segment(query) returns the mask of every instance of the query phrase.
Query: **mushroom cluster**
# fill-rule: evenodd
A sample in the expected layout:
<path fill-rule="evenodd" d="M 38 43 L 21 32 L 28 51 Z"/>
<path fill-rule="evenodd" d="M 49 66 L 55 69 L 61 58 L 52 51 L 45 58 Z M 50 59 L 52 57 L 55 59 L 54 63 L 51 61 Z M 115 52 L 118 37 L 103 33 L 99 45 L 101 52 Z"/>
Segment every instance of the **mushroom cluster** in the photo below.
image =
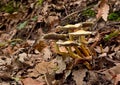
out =
<path fill-rule="evenodd" d="M 93 59 L 92 58 L 91 52 L 88 47 L 87 45 L 88 43 L 85 37 L 87 36 L 85 35 L 89 35 L 93 33 L 89 31 L 85 31 L 84 29 L 92 26 L 94 24 L 91 22 L 81 22 L 83 23 L 79 23 L 72 25 L 58 26 L 57 29 L 65 31 L 67 31 L 67 33 L 66 34 L 50 33 L 45 35 L 44 38 L 45 39 L 51 39 L 55 41 L 56 49 L 57 53 L 63 56 L 67 56 L 65 55 L 72 57 L 70 58 L 78 59 L 83 61 L 84 60 L 83 64 L 89 69 L 91 69 L 91 67 L 89 63 L 89 60 Z M 62 46 L 64 46 L 64 48 L 68 51 L 66 52 L 61 52 L 59 48 Z"/>

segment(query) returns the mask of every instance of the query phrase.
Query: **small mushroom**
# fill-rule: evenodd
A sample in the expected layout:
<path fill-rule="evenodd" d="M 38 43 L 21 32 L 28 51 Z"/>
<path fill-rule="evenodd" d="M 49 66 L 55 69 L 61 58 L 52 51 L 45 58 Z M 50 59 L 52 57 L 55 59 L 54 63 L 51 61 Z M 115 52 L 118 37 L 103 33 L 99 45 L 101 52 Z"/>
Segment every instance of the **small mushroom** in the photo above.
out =
<path fill-rule="evenodd" d="M 51 33 L 44 35 L 44 39 L 51 39 L 55 41 L 55 48 L 58 54 L 59 53 L 60 55 L 60 51 L 58 45 L 56 44 L 57 40 L 66 40 L 68 35 L 66 34 L 58 34 L 54 33 Z"/>
<path fill-rule="evenodd" d="M 79 36 L 79 41 L 80 43 L 84 43 L 87 44 L 87 41 L 85 39 L 85 35 L 88 35 L 93 33 L 89 31 L 79 30 L 77 31 L 72 33 L 68 33 L 70 34 L 68 35 Z"/>
<path fill-rule="evenodd" d="M 79 30 L 79 31 L 71 33 L 69 33 L 70 35 L 79 36 L 79 43 L 84 43 L 80 45 L 82 46 L 80 46 L 83 51 L 85 55 L 86 56 L 91 56 L 89 55 L 90 53 L 90 52 L 87 47 L 86 45 L 83 45 L 87 43 L 87 41 L 85 39 L 85 35 L 88 35 L 93 33 L 89 31 Z"/>
<path fill-rule="evenodd" d="M 82 25 L 83 29 L 85 27 L 91 27 L 93 24 L 93 22 L 83 22 Z"/>
<path fill-rule="evenodd" d="M 81 45 L 76 42 L 72 41 L 68 41 L 62 42 L 58 41 L 57 43 L 56 41 L 56 44 L 64 46 L 78 46 Z"/>
<path fill-rule="evenodd" d="M 71 25 L 59 26 L 56 28 L 62 30 L 67 30 L 68 32 L 69 33 L 74 32 L 72 31 L 79 28 L 83 25 L 81 23 L 77 23 L 79 24 Z M 69 35 L 69 39 L 72 40 L 73 40 L 73 39 L 72 35 Z"/>
<path fill-rule="evenodd" d="M 62 30 L 64 30 L 77 29 L 83 27 L 91 27 L 93 24 L 93 22 L 85 22 L 81 23 L 78 23 L 73 25 L 69 24 L 64 26 L 61 26 L 55 27 Z"/>
<path fill-rule="evenodd" d="M 68 34 L 78 36 L 84 35 L 88 35 L 93 33 L 92 32 L 83 30 L 78 30 L 78 31 L 70 33 Z"/>
<path fill-rule="evenodd" d="M 56 44 L 64 46 L 67 46 L 72 47 L 72 45 L 75 49 L 75 50 L 79 56 L 83 58 L 84 57 L 85 57 L 80 51 L 78 48 L 78 46 L 82 45 L 81 44 L 74 41 L 68 41 L 62 42 L 58 41 L 60 42 L 56 42 Z M 71 49 L 70 47 L 68 50 Z"/>
<path fill-rule="evenodd" d="M 51 33 L 44 35 L 44 39 L 48 39 L 59 40 L 66 40 L 68 35 L 66 34 L 58 34 L 54 33 Z"/>
<path fill-rule="evenodd" d="M 74 25 L 71 25 L 59 26 L 56 28 L 63 30 L 70 30 L 77 29 L 83 25 L 80 23 L 78 23 Z"/>
<path fill-rule="evenodd" d="M 65 47 L 68 51 L 68 52 L 71 56 L 73 58 L 78 58 L 82 59 L 82 57 L 78 55 L 73 52 L 72 51 L 71 47 L 74 46 L 72 47 L 77 46 L 81 45 L 79 44 L 78 43 L 73 41 L 71 41 L 59 42 L 61 41 L 55 43 L 58 45 L 65 46 Z"/>

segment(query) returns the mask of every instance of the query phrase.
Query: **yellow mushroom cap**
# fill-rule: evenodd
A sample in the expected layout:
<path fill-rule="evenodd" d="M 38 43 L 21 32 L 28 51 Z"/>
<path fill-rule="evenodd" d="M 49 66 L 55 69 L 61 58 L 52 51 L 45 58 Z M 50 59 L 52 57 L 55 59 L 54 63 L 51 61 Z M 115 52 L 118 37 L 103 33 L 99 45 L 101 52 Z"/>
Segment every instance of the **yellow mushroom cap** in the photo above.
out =
<path fill-rule="evenodd" d="M 62 26 L 58 26 L 57 28 L 62 30 L 66 30 L 77 29 L 83 25 L 80 23 L 78 23 L 74 25 L 69 24 L 69 25 Z"/>
<path fill-rule="evenodd" d="M 82 25 L 82 27 L 91 27 L 93 24 L 93 22 L 83 22 Z"/>
<path fill-rule="evenodd" d="M 78 31 L 70 33 L 68 34 L 76 36 L 84 35 L 88 35 L 93 33 L 89 31 L 79 30 Z"/>
<path fill-rule="evenodd" d="M 50 34 L 45 34 L 44 37 L 44 39 L 48 39 L 59 40 L 66 40 L 66 39 L 68 35 L 66 34 L 60 34 L 52 33 L 48 33 Z"/>
<path fill-rule="evenodd" d="M 82 27 L 89 27 L 93 25 L 93 22 L 81 22 L 83 23 L 79 23 L 72 25 L 73 24 L 69 24 L 64 26 L 57 26 L 56 29 L 63 30 L 67 30 L 78 29 Z"/>
<path fill-rule="evenodd" d="M 81 44 L 76 43 L 78 42 L 72 41 L 67 41 L 63 42 L 59 41 L 55 43 L 62 46 L 79 46 Z"/>

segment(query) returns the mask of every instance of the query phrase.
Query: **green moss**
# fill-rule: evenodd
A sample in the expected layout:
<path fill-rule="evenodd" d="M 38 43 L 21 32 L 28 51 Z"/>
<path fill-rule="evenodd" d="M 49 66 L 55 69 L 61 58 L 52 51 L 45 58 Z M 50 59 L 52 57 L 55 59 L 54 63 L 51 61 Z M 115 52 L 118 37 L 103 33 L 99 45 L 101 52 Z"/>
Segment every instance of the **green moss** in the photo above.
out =
<path fill-rule="evenodd" d="M 18 10 L 18 7 L 14 7 L 14 0 L 11 0 L 13 1 L 9 1 L 6 5 L 1 5 L 1 7 L 0 11 L 7 12 L 8 13 L 12 13 Z"/>
<path fill-rule="evenodd" d="M 111 13 L 108 15 L 108 19 L 112 21 L 120 21 L 120 11 L 118 11 L 116 12 Z"/>
<path fill-rule="evenodd" d="M 38 0 L 38 4 L 41 5 L 43 2 L 43 0 Z"/>
<path fill-rule="evenodd" d="M 108 35 L 105 35 L 104 40 L 107 41 L 108 41 L 113 38 L 119 35 L 120 31 L 118 30 L 116 30 L 114 31 Z"/>
<path fill-rule="evenodd" d="M 84 10 L 82 13 L 83 16 L 94 17 L 95 15 L 95 11 L 90 9 L 86 9 L 88 10 Z"/>

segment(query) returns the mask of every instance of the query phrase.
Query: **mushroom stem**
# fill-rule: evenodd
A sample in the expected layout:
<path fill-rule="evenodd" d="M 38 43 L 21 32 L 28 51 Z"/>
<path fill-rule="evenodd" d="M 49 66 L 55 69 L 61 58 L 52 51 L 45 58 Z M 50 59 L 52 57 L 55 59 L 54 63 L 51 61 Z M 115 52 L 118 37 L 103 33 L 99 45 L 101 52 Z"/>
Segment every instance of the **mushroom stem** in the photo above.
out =
<path fill-rule="evenodd" d="M 81 56 L 83 59 L 85 57 L 80 51 L 77 46 L 74 46 L 75 50 L 79 56 Z"/>
<path fill-rule="evenodd" d="M 70 54 L 72 58 L 77 58 L 81 59 L 83 58 L 78 55 L 72 52 L 71 47 L 66 48 L 68 47 L 65 48 L 67 49 L 69 54 Z"/>
<path fill-rule="evenodd" d="M 89 52 L 86 46 L 84 45 L 82 45 L 80 46 L 82 50 L 85 55 L 86 56 L 90 56 L 89 53 Z"/>
<path fill-rule="evenodd" d="M 63 56 L 69 56 L 69 54 L 64 52 L 61 52 L 58 45 L 55 43 L 55 48 L 58 54 L 59 54 Z"/>
<path fill-rule="evenodd" d="M 73 36 L 71 35 L 69 35 L 69 40 L 73 41 L 71 40 L 73 40 Z M 71 33 L 72 31 L 73 30 L 68 30 L 68 33 Z"/>
<path fill-rule="evenodd" d="M 80 36 L 81 42 L 82 43 L 86 44 L 89 43 L 85 40 L 85 36 Z"/>
<path fill-rule="evenodd" d="M 89 56 L 90 52 L 85 45 L 87 41 L 85 40 L 85 36 L 79 36 L 79 43 L 82 43 L 81 46 L 80 46 L 85 55 L 85 56 Z"/>
<path fill-rule="evenodd" d="M 86 61 L 83 63 L 90 71 L 92 69 L 91 65 Z"/>
<path fill-rule="evenodd" d="M 55 48 L 58 54 L 60 51 L 59 47 L 56 43 L 55 41 Z"/>

